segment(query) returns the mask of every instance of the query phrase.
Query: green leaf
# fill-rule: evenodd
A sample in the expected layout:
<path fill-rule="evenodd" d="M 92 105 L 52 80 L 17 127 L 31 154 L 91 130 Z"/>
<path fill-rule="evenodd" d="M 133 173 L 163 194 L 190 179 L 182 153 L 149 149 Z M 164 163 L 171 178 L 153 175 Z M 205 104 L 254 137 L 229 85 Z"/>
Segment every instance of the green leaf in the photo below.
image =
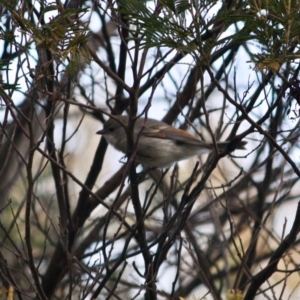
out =
<path fill-rule="evenodd" d="M 18 84 L 13 84 L 5 83 L 2 78 L 2 76 L 0 76 L 0 83 L 1 87 L 5 90 L 20 90 L 20 85 Z M 6 60 L 0 60 L 0 72 L 5 72 L 9 70 L 10 70 L 9 66 L 11 63 L 10 61 Z"/>
<path fill-rule="evenodd" d="M 175 0 L 176 14 L 178 15 L 182 13 L 183 13 L 190 8 L 191 8 L 191 5 L 188 0 L 177 0 L 176 2 Z"/>

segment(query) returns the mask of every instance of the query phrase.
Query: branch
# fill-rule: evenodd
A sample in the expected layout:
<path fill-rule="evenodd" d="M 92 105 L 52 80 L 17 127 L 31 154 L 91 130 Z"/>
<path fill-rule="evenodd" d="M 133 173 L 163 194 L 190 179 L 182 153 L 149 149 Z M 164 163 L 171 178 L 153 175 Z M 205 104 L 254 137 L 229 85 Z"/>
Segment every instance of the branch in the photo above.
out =
<path fill-rule="evenodd" d="M 283 256 L 286 251 L 290 248 L 295 241 L 299 232 L 300 228 L 300 203 L 299 201 L 294 222 L 292 228 L 290 232 L 281 243 L 275 251 L 271 257 L 267 266 L 252 278 L 251 283 L 245 296 L 243 300 L 250 300 L 254 299 L 257 292 L 261 285 L 270 278 L 277 269 L 277 265 L 279 261 Z"/>

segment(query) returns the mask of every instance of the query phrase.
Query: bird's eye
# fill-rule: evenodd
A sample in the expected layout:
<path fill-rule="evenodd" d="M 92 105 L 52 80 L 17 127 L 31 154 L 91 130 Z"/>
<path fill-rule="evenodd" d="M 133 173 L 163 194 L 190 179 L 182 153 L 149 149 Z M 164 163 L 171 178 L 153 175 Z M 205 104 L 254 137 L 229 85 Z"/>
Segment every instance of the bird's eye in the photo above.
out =
<path fill-rule="evenodd" d="M 113 132 L 115 128 L 112 127 L 108 129 L 110 132 Z"/>

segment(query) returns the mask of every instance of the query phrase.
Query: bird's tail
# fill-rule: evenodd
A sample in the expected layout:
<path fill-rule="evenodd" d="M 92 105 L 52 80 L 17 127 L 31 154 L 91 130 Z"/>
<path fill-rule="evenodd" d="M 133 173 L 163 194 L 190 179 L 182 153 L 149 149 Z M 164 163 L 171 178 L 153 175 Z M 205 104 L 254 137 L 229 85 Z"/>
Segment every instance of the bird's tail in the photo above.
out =
<path fill-rule="evenodd" d="M 245 147 L 247 143 L 246 141 L 242 141 L 235 139 L 234 139 L 231 141 L 219 142 L 217 143 L 219 150 L 223 151 L 227 149 L 231 152 L 237 149 L 241 150 L 245 150 L 246 149 Z"/>

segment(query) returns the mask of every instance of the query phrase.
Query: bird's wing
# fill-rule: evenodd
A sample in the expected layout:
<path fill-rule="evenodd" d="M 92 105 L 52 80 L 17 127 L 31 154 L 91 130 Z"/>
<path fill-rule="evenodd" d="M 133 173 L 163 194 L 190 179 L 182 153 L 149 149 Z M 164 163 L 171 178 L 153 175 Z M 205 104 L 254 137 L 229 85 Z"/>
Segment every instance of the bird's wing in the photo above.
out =
<path fill-rule="evenodd" d="M 183 130 L 172 128 L 174 127 L 166 126 L 164 127 L 160 125 L 161 126 L 145 126 L 145 127 L 141 134 L 142 136 L 161 139 L 165 139 L 172 140 L 177 143 L 183 143 L 193 145 L 201 146 L 207 148 L 211 148 L 210 144 L 206 142 L 198 140 L 198 139 L 189 133 Z M 180 135 L 178 135 L 178 130 L 180 131 Z"/>

